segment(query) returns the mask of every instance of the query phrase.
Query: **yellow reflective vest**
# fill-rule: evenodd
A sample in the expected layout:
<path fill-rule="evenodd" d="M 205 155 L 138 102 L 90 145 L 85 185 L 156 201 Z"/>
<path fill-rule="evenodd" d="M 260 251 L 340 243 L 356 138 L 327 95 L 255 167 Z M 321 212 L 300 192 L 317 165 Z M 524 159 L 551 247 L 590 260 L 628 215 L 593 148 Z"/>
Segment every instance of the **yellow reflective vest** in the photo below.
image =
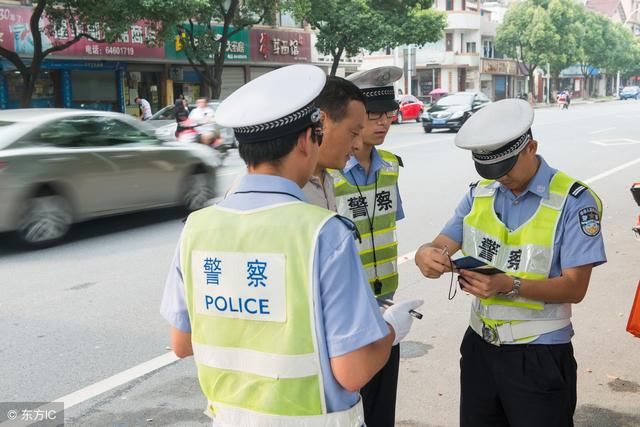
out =
<path fill-rule="evenodd" d="M 341 171 L 331 169 L 327 171 L 333 176 L 337 210 L 339 214 L 348 218 L 354 222 L 360 235 L 359 250 L 361 260 L 367 274 L 368 280 L 376 297 L 381 296 L 395 292 L 398 286 L 398 277 L 397 260 L 398 254 L 396 230 L 396 217 L 398 205 L 397 183 L 399 172 L 399 163 L 397 157 L 392 153 L 382 150 L 378 150 L 378 154 L 389 166 L 381 168 L 378 173 L 374 184 L 356 186 L 351 184 Z"/>
<path fill-rule="evenodd" d="M 552 177 L 549 187 L 549 197 L 541 201 L 537 210 L 531 218 L 515 230 L 511 231 L 500 221 L 495 212 L 494 205 L 496 188 L 493 180 L 481 180 L 475 189 L 471 211 L 463 220 L 463 235 L 462 252 L 496 267 L 509 275 L 523 279 L 542 280 L 547 279 L 551 270 L 557 227 L 570 190 L 577 181 L 562 172 L 558 172 Z M 503 295 L 496 295 L 486 299 L 473 298 L 471 326 L 482 336 L 480 329 L 493 328 L 503 343 L 515 342 L 519 343 L 533 341 L 541 334 L 560 329 L 570 324 L 571 304 L 552 304 L 520 297 L 510 297 Z M 602 208 L 599 198 L 587 187 L 597 202 L 601 214 Z"/>
<path fill-rule="evenodd" d="M 192 329 L 192 344 L 201 388 L 208 401 L 208 412 L 219 426 L 315 426 L 336 425 L 361 426 L 363 422 L 361 403 L 346 411 L 327 413 L 318 345 L 315 326 L 313 265 L 316 243 L 321 228 L 335 214 L 323 208 L 300 202 L 293 202 L 252 210 L 240 211 L 214 206 L 192 213 L 186 222 L 180 249 L 186 301 Z"/>

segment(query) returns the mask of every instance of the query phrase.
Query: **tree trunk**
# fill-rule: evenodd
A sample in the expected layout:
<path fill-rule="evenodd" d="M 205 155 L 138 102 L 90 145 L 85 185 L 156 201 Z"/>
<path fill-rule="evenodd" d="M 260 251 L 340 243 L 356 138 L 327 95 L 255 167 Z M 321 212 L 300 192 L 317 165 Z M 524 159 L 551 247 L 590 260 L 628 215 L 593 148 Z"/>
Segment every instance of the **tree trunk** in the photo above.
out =
<path fill-rule="evenodd" d="M 344 51 L 344 47 L 340 47 L 337 51 L 332 54 L 333 58 L 333 61 L 331 69 L 330 76 L 335 76 L 338 68 L 341 57 Z"/>
<path fill-rule="evenodd" d="M 24 71 L 21 75 L 23 82 L 23 87 L 20 100 L 20 108 L 27 108 L 30 106 L 30 102 L 32 98 L 35 85 L 35 79 L 30 71 Z"/>
<path fill-rule="evenodd" d="M 533 71 L 535 70 L 530 70 L 528 74 L 529 80 L 529 91 L 536 100 L 537 100 L 537 97 L 535 91 L 535 86 L 534 75 Z"/>

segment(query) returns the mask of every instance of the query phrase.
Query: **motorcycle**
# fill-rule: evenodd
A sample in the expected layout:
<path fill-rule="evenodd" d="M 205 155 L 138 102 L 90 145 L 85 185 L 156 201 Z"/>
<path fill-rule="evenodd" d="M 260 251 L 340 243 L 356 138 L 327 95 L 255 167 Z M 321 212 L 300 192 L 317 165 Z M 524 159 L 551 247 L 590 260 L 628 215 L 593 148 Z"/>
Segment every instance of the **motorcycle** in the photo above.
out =
<path fill-rule="evenodd" d="M 179 142 L 194 143 L 200 143 L 205 144 L 217 151 L 221 164 L 228 155 L 231 149 L 238 148 L 235 139 L 231 142 L 227 141 L 222 137 L 217 125 L 214 124 L 214 132 L 210 133 L 213 137 L 206 138 L 204 134 L 200 133 L 197 128 L 209 123 L 196 123 L 189 119 L 187 119 L 179 123 L 176 129 L 175 135 Z"/>

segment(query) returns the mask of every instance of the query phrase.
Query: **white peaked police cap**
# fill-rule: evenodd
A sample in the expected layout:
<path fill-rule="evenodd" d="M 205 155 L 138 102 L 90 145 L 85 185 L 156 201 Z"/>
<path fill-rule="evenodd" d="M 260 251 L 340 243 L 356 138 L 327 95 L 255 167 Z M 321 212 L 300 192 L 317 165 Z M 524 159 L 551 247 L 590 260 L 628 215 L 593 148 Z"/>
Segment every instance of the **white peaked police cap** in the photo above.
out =
<path fill-rule="evenodd" d="M 233 128 L 239 143 L 256 143 L 299 132 L 320 120 L 320 111 L 313 103 L 325 85 L 326 75 L 321 69 L 312 65 L 296 64 L 277 69 L 250 81 L 235 91 L 221 103 L 216 112 L 216 122 L 221 126 Z"/>

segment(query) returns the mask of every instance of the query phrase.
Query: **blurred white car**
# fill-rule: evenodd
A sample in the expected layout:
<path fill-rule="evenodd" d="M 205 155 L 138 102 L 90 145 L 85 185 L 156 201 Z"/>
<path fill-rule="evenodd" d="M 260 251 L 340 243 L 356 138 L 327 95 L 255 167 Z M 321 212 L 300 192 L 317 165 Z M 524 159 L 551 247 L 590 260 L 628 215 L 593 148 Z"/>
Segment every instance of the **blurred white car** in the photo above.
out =
<path fill-rule="evenodd" d="M 216 169 L 220 163 L 214 150 L 198 144 L 182 144 L 174 140 L 165 141 L 156 137 L 151 127 L 125 114 L 96 111 L 64 109 L 23 109 L 0 111 L 0 128 L 2 135 L 0 142 L 0 232 L 14 232 L 20 241 L 28 246 L 46 246 L 63 238 L 73 223 L 97 217 L 163 207 L 185 205 L 190 211 L 206 206 L 214 196 Z"/>

